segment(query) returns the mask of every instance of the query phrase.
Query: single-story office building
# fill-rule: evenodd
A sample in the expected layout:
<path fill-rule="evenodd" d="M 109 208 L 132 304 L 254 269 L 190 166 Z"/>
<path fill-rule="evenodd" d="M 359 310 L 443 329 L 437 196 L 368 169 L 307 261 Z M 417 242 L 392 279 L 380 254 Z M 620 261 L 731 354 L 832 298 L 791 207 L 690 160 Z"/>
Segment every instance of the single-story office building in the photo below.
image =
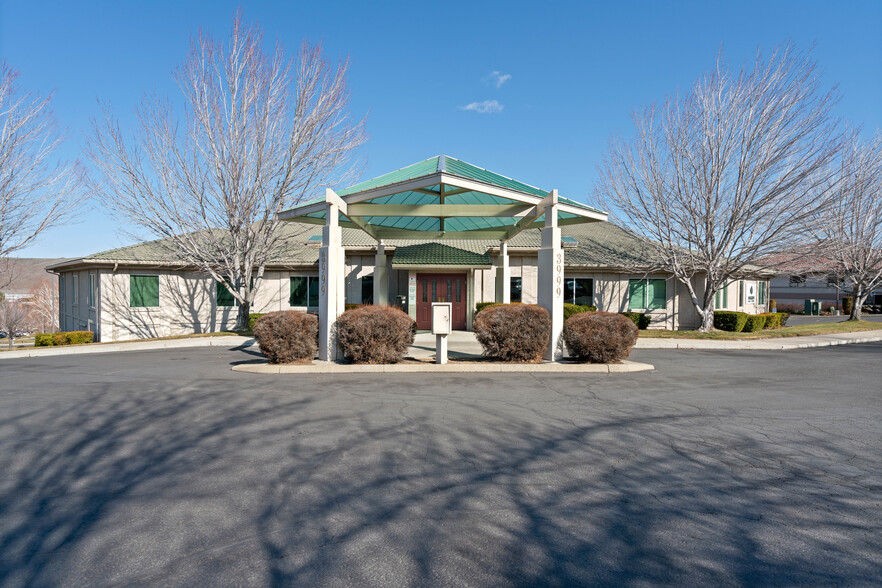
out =
<path fill-rule="evenodd" d="M 635 236 L 608 221 L 601 211 L 447 156 L 438 156 L 312 201 L 282 213 L 286 243 L 268 263 L 252 311 L 301 310 L 320 314 L 340 315 L 345 304 L 372 303 L 398 305 L 416 320 L 418 329 L 429 329 L 432 301 L 452 302 L 454 329 L 471 329 L 476 303 L 487 301 L 538 303 L 561 313 L 556 329 L 562 328 L 562 303 L 589 304 L 612 312 L 637 311 L 651 315 L 650 328 L 691 329 L 701 324 L 684 286 L 669 274 L 651 270 L 652 251 Z M 182 265 L 158 242 L 147 242 L 67 261 L 47 268 L 59 276 L 61 330 L 94 330 L 97 340 L 111 341 L 227 330 L 235 324 L 237 309 L 232 296 L 209 276 Z M 732 283 L 717 296 L 717 308 L 755 313 L 766 311 L 767 278 L 757 275 Z M 330 333 L 325 333 L 326 345 L 332 345 Z"/>

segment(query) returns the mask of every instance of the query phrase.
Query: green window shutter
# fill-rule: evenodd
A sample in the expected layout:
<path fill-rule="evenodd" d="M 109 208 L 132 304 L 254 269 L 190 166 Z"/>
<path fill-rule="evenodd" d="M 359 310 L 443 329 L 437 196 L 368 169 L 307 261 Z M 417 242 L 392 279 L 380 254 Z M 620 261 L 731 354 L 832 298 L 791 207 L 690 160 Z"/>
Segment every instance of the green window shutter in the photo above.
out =
<path fill-rule="evenodd" d="M 758 304 L 766 304 L 766 284 L 763 280 L 758 283 Z"/>
<path fill-rule="evenodd" d="M 308 284 L 309 278 L 302 276 L 294 276 L 290 278 L 290 283 L 289 306 L 308 306 L 307 291 L 308 293 Z"/>
<path fill-rule="evenodd" d="M 223 282 L 216 281 L 216 301 L 218 307 L 229 307 L 236 306 L 236 302 L 233 295 Z"/>
<path fill-rule="evenodd" d="M 646 280 L 641 279 L 637 280 L 631 279 L 633 280 L 629 280 L 629 309 L 647 309 L 646 298 Z"/>
<path fill-rule="evenodd" d="M 157 275 L 130 275 L 130 307 L 159 307 L 159 279 Z"/>
<path fill-rule="evenodd" d="M 654 310 L 664 309 L 666 306 L 666 281 L 662 279 L 653 279 L 648 281 L 649 292 L 648 293 L 648 305 L 647 309 Z"/>

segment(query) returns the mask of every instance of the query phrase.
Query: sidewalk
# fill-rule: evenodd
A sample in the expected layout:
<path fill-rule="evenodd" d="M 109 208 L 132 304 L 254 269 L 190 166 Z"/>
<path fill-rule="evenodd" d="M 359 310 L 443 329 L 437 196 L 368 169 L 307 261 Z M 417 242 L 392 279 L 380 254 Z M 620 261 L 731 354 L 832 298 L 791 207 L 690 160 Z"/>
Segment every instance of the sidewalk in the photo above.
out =
<path fill-rule="evenodd" d="M 718 350 L 787 350 L 873 342 L 882 341 L 882 329 L 869 331 L 823 335 L 759 339 L 729 340 L 656 338 L 640 338 L 636 345 L 636 349 L 695 349 Z"/>
<path fill-rule="evenodd" d="M 45 347 L 32 347 L 11 351 L 0 351 L 0 360 L 5 359 L 32 357 L 46 357 L 64 355 L 77 355 L 81 354 L 170 349 L 177 348 L 218 346 L 219 347 L 247 347 L 255 344 L 255 340 L 249 337 L 226 335 L 214 337 L 200 337 L 147 341 L 137 341 L 114 343 L 97 343 L 73 346 Z"/>

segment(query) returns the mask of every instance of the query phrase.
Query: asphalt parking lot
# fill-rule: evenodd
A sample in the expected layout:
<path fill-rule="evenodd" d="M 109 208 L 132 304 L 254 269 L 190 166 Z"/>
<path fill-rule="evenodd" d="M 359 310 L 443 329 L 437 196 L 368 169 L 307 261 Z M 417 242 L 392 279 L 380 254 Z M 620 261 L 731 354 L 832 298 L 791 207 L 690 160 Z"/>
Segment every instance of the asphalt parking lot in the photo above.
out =
<path fill-rule="evenodd" d="M 208 348 L 9 360 L 0 369 L 0 586 L 214 585 L 563 586 L 582 585 L 876 585 L 882 571 L 882 343 L 781 352 L 635 351 L 632 359 L 656 364 L 656 372 L 589 376 L 453 375 L 266 376 L 231 372 L 230 363 L 250 358 L 247 351 Z"/>

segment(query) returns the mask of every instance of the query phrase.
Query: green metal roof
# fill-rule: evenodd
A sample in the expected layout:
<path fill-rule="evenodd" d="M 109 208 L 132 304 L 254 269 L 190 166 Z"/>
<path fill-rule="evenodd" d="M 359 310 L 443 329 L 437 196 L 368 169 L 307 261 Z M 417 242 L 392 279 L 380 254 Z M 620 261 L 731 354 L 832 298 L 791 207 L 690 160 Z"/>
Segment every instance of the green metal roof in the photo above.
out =
<path fill-rule="evenodd" d="M 404 238 L 421 234 L 430 238 L 505 238 L 525 227 L 512 228 L 522 220 L 525 209 L 516 206 L 533 206 L 551 192 L 448 156 L 440 155 L 360 183 L 336 193 L 351 206 L 345 217 L 342 213 L 339 219 L 342 226 L 361 228 L 376 238 Z M 605 213 L 585 204 L 558 197 L 558 202 L 569 210 L 558 210 L 558 219 L 562 225 L 604 220 Z M 324 198 L 320 198 L 300 205 L 282 215 L 283 219 L 314 224 L 325 224 Z M 431 214 L 417 214 L 410 208 L 425 205 L 439 207 Z M 530 226 L 535 228 L 544 225 L 544 214 L 532 220 Z M 380 195 L 373 197 L 367 193 L 380 189 Z M 456 185 L 459 178 L 470 181 Z M 353 214 L 354 206 L 359 212 Z"/>
<path fill-rule="evenodd" d="M 424 243 L 396 248 L 392 262 L 394 268 L 418 266 L 446 266 L 469 267 L 491 267 L 492 263 L 490 256 L 487 252 L 480 253 L 440 243 Z"/>

